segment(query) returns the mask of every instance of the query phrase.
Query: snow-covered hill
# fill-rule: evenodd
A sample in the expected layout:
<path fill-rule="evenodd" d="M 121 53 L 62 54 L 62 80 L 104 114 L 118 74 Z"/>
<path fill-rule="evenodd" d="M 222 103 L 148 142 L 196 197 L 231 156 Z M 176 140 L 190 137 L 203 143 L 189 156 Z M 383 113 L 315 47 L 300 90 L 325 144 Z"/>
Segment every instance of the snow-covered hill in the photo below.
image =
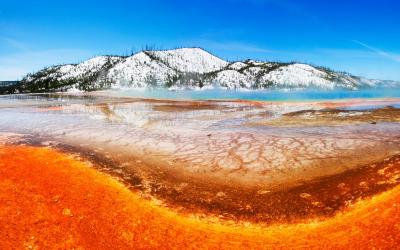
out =
<path fill-rule="evenodd" d="M 105 88 L 110 88 L 111 86 L 106 77 L 109 70 L 117 63 L 123 59 L 121 57 L 113 56 L 98 56 L 78 64 L 69 64 L 50 67 L 42 70 L 34 74 L 29 74 L 21 81 L 24 88 L 28 88 L 32 92 L 42 91 L 47 89 L 51 90 L 55 89 L 60 90 L 65 90 L 73 88 L 81 90 L 91 90 Z"/>
<path fill-rule="evenodd" d="M 225 67 L 228 63 L 199 48 L 182 48 L 182 49 L 159 51 L 143 51 L 125 59 L 117 64 L 109 71 L 108 78 L 115 83 L 112 88 L 131 87 L 145 87 L 150 86 L 167 87 L 171 87 L 181 80 L 178 84 L 185 85 L 182 81 L 182 77 L 190 75 L 202 75 L 219 70 Z M 187 79 L 193 81 L 193 85 L 196 79 Z"/>
<path fill-rule="evenodd" d="M 34 74 L 27 75 L 15 89 L 15 92 L 39 92 L 76 89 L 88 91 L 102 89 L 157 87 L 172 88 L 206 88 L 215 87 L 231 89 L 243 88 L 248 89 L 283 88 L 305 88 L 310 87 L 328 89 L 340 88 L 353 89 L 364 87 L 371 87 L 379 85 L 380 81 L 370 80 L 334 71 L 324 68 L 298 63 L 263 62 L 251 60 L 236 62 L 227 62 L 199 48 L 181 48 L 181 49 L 157 51 L 143 51 L 128 57 L 110 56 L 99 56 L 78 64 L 72 64 L 49 67 Z"/>

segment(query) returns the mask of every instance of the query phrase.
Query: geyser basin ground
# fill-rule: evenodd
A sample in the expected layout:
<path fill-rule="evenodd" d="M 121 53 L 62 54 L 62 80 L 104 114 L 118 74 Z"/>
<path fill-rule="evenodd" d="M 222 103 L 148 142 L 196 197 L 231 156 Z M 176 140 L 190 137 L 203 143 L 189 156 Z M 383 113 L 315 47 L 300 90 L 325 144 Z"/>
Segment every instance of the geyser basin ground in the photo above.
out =
<path fill-rule="evenodd" d="M 90 95 L 58 95 L 24 95 L 0 97 L 0 105 L 1 157 L 0 162 L 3 211 L 1 215 L 2 227 L 13 223 L 18 227 L 5 229 L 19 244 L 67 244 L 90 247 L 99 234 L 120 235 L 104 239 L 104 244 L 159 246 L 163 243 L 168 247 L 199 242 L 215 247 L 272 246 L 317 246 L 333 244 L 344 247 L 348 245 L 387 247 L 394 246 L 399 234 L 396 220 L 399 216 L 397 186 L 400 181 L 400 113 L 397 108 L 400 99 L 349 100 L 301 102 L 211 101 L 176 101 Z M 66 224 L 56 224 L 46 232 L 42 232 L 44 225 L 51 226 L 58 218 L 62 221 L 69 217 L 75 231 L 71 232 L 71 241 L 54 236 L 55 242 L 47 242 L 37 234 L 31 236 L 26 232 L 39 232 L 57 235 Z M 96 194 L 89 201 L 77 191 L 84 190 L 88 193 L 98 188 L 113 198 L 101 200 Z M 53 206 L 51 196 L 64 196 L 71 203 Z M 46 217 L 41 214 L 54 214 L 54 220 L 36 223 L 29 221 Z M 178 232 L 182 237 L 168 236 L 166 225 L 177 224 L 169 233 Z M 80 223 L 74 213 L 80 213 L 86 221 Z M 140 235 L 154 235 L 154 242 Z M 116 220 L 113 215 L 131 219 Z M 197 235 L 186 239 L 185 234 Z M 108 225 L 103 224 L 109 220 L 114 221 Z M 118 234 L 119 226 L 125 229 Z M 112 180 L 107 174 L 117 178 Z M 6 244 L 14 244 L 4 239 Z"/>

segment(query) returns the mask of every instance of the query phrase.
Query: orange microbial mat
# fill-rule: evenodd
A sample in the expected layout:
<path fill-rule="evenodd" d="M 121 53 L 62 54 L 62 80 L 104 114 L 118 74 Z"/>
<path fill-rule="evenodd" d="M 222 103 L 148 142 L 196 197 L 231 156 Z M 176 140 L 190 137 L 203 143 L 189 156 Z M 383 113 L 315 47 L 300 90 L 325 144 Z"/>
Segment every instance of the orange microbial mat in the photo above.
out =
<path fill-rule="evenodd" d="M 313 248 L 366 249 L 370 248 L 387 249 L 399 248 L 400 236 L 400 186 L 359 201 L 327 219 L 314 218 L 310 221 L 298 224 L 276 224 L 266 225 L 249 223 L 231 223 L 220 221 L 214 218 L 199 218 L 158 205 L 155 201 L 144 198 L 126 187 L 116 179 L 91 167 L 88 163 L 81 161 L 67 153 L 44 147 L 20 146 L 0 146 L 0 249 L 192 249 L 230 249 Z"/>

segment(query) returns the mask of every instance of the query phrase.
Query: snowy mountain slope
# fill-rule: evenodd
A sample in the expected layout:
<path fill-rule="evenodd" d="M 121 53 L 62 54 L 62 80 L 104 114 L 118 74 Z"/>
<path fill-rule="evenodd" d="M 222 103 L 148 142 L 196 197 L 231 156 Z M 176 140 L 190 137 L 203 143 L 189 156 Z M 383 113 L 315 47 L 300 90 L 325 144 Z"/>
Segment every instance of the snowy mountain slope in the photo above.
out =
<path fill-rule="evenodd" d="M 34 74 L 29 74 L 22 80 L 20 89 L 26 89 L 32 92 L 40 92 L 53 89 L 64 90 L 74 88 L 82 90 L 90 90 L 102 88 L 111 87 L 110 84 L 105 77 L 109 69 L 122 59 L 121 57 L 111 56 L 99 56 L 77 64 L 71 64 L 49 67 L 42 70 Z"/>
<path fill-rule="evenodd" d="M 218 70 L 224 67 L 229 63 L 199 48 L 181 48 L 181 49 L 161 51 L 149 51 L 148 53 L 152 55 L 156 59 L 163 62 L 168 65 L 172 68 L 182 72 L 187 72 L 206 73 Z"/>
<path fill-rule="evenodd" d="M 317 68 L 306 64 L 294 63 L 289 64 L 279 63 L 266 63 L 260 62 L 248 61 L 246 62 L 238 62 L 228 65 L 228 67 L 218 72 L 213 79 L 214 83 L 219 83 L 221 86 L 229 88 L 250 88 L 254 89 L 265 88 L 305 88 L 310 87 L 317 88 L 332 89 L 338 87 L 352 89 L 366 85 L 357 78 L 343 73 L 339 73 L 320 68 Z"/>
<path fill-rule="evenodd" d="M 157 60 L 153 60 L 146 52 L 141 52 L 122 60 L 108 71 L 107 78 L 114 83 L 114 87 L 135 87 L 158 86 L 162 85 L 167 79 L 169 75 L 174 75 L 176 71 L 162 62 Z"/>
<path fill-rule="evenodd" d="M 109 79 L 115 83 L 113 88 L 130 87 L 140 87 L 153 86 L 164 87 L 166 84 L 169 88 L 177 83 L 181 83 L 184 78 L 189 81 L 195 79 L 186 79 L 189 78 L 196 78 L 196 75 L 204 74 L 218 70 L 229 64 L 216 56 L 198 48 L 182 48 L 182 49 L 159 51 L 146 51 L 140 52 L 120 62 L 111 69 L 108 75 Z"/>
<path fill-rule="evenodd" d="M 227 68 L 227 69 L 238 70 L 239 70 L 247 66 L 247 64 L 243 62 L 235 62 L 230 64 L 229 64 Z"/>
<path fill-rule="evenodd" d="M 91 73 L 97 72 L 105 68 L 106 65 L 109 64 L 113 65 L 120 60 L 120 57 L 99 56 L 88 60 L 83 62 L 79 64 L 70 64 L 59 66 L 52 67 L 45 69 L 51 73 L 45 74 L 39 78 L 35 77 L 37 75 L 28 75 L 26 80 L 37 80 L 49 78 L 57 78 L 61 80 L 65 80 L 67 79 L 84 77 Z"/>
<path fill-rule="evenodd" d="M 183 48 L 174 50 L 154 51 L 142 51 L 128 57 L 110 56 L 99 56 L 78 64 L 70 64 L 50 67 L 33 74 L 29 74 L 18 84 L 11 88 L 7 88 L 6 93 L 25 92 L 35 92 L 58 91 L 77 89 L 86 91 L 104 89 L 157 87 L 177 89 L 182 88 L 204 88 L 217 87 L 231 89 L 243 88 L 248 89 L 283 88 L 317 88 L 328 89 L 341 88 L 352 89 L 381 86 L 383 81 L 371 80 L 323 68 L 300 63 L 288 63 L 264 62 L 251 60 L 235 62 L 227 62 L 199 48 Z"/>
<path fill-rule="evenodd" d="M 241 73 L 236 70 L 231 69 L 227 69 L 221 71 L 217 73 L 212 81 L 214 84 L 218 84 L 222 87 L 229 88 L 229 89 L 236 88 L 251 88 L 252 86 L 251 87 L 252 78 L 249 76 L 245 74 Z"/>
<path fill-rule="evenodd" d="M 328 88 L 334 88 L 337 83 L 329 80 L 326 73 L 313 67 L 309 65 L 295 63 L 297 64 L 290 64 L 292 65 L 283 66 L 266 74 L 261 77 L 261 82 L 271 82 L 275 85 L 286 85 L 297 87 L 305 87 L 315 85 L 319 87 Z"/>
<path fill-rule="evenodd" d="M 83 77 L 88 74 L 92 72 L 97 72 L 100 70 L 104 69 L 107 64 L 113 65 L 121 59 L 118 57 L 114 57 L 100 56 L 88 60 L 84 62 L 77 65 L 68 65 L 62 66 L 58 71 L 62 74 L 61 79 L 67 79 L 72 78 Z"/>

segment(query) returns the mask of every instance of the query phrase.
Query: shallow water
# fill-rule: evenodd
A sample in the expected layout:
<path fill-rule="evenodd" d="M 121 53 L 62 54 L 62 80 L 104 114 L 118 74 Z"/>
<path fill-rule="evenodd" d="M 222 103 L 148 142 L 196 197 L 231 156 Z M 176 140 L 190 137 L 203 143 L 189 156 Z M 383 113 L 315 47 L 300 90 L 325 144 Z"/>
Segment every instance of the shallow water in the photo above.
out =
<path fill-rule="evenodd" d="M 400 98 L 400 88 L 380 88 L 378 89 L 369 89 L 353 90 L 355 91 L 336 89 L 338 90 L 324 90 L 302 89 L 270 90 L 225 90 L 221 89 L 195 90 L 188 90 L 168 91 L 159 89 L 149 90 L 141 90 L 135 89 L 111 91 L 107 92 L 112 95 L 119 96 L 142 98 L 184 100 L 192 100 L 190 99 L 201 100 L 216 99 L 220 100 L 233 99 L 247 100 L 270 101 L 316 101 L 329 100 L 377 98 Z"/>

